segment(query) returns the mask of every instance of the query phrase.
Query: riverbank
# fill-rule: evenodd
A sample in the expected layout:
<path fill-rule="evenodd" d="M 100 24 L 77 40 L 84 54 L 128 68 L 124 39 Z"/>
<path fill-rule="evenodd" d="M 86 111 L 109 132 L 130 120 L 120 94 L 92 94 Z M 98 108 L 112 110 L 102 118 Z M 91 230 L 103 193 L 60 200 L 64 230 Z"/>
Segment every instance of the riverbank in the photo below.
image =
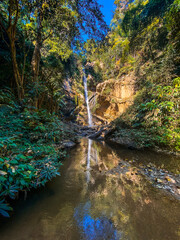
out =
<path fill-rule="evenodd" d="M 143 181 L 143 177 L 154 187 L 158 189 L 160 189 L 164 191 L 168 194 L 174 197 L 178 200 L 180 200 L 180 176 L 178 166 L 177 169 L 169 168 L 165 163 L 167 161 L 163 161 L 164 163 L 160 164 L 156 162 L 152 161 L 143 162 L 139 162 L 138 159 L 134 159 L 130 160 L 130 162 L 127 158 L 124 162 L 124 160 L 119 161 L 118 165 L 112 169 L 108 171 L 103 172 L 103 174 L 108 175 L 112 175 L 117 177 L 121 179 L 122 178 L 134 182 L 136 182 L 137 178 L 141 181 Z M 173 159 L 169 159 L 170 162 Z M 169 157 L 167 156 L 163 155 L 165 156 L 163 157 Z M 175 160 L 178 161 L 178 158 Z M 161 156 L 160 154 L 159 157 Z"/>
<path fill-rule="evenodd" d="M 36 188 L 44 185 L 53 178 L 59 175 L 59 169 L 62 163 L 61 163 L 67 156 L 66 149 L 74 147 L 79 142 L 79 138 L 88 137 L 100 141 L 104 141 L 110 144 L 115 151 L 122 148 L 124 146 L 132 152 L 132 159 L 134 151 L 144 152 L 144 147 L 138 148 L 132 141 L 124 142 L 120 142 L 112 137 L 115 131 L 112 125 L 88 127 L 89 126 L 80 126 L 70 122 L 66 124 L 61 121 L 55 116 L 43 111 L 36 112 L 26 108 L 22 112 L 21 108 L 13 109 L 9 106 L 5 105 L 0 108 L 2 127 L 1 140 L 1 155 L 0 170 L 1 192 L 1 207 L 0 211 L 2 215 L 9 216 L 8 211 L 13 210 L 6 204 L 5 200 L 9 198 L 15 198 L 19 191 L 24 192 L 25 195 L 32 188 Z M 108 172 L 106 168 L 105 174 L 122 174 L 121 170 L 123 170 L 136 167 L 136 171 L 129 174 L 136 175 L 138 171 L 147 178 L 151 184 L 163 189 L 169 192 L 177 198 L 180 199 L 180 183 L 178 166 L 175 172 L 171 172 L 171 168 L 166 168 L 166 165 L 156 167 L 154 163 L 148 162 L 139 165 L 137 161 L 135 166 L 126 164 L 122 166 L 121 164 Z M 172 157 L 169 157 L 169 162 L 171 162 Z M 149 148 L 148 152 L 153 152 Z M 162 161 L 156 160 L 160 163 Z"/>
<path fill-rule="evenodd" d="M 171 163 L 173 165 L 168 165 L 168 169 L 175 170 L 178 163 L 177 161 L 173 162 L 173 157 L 170 162 L 169 155 L 167 159 L 161 154 L 156 154 L 152 152 L 144 151 L 138 151 L 120 147 L 115 149 L 102 142 L 98 142 L 85 138 L 78 145 L 69 152 L 69 156 L 63 164 L 61 172 L 61 176 L 58 176 L 51 181 L 47 183 L 45 188 L 41 188 L 27 196 L 26 202 L 23 197 L 14 203 L 14 213 L 10 219 L 4 219 L 0 224 L 1 240 L 11 239 L 16 240 L 22 239 L 26 240 L 33 239 L 70 239 L 74 240 L 87 239 L 92 236 L 92 239 L 106 239 L 113 235 L 113 240 L 126 239 L 150 240 L 154 239 L 159 240 L 163 239 L 174 240 L 178 239 L 178 234 L 180 215 L 179 217 L 180 202 L 162 190 L 154 187 L 141 173 L 131 175 L 131 166 L 126 174 L 112 173 L 115 168 L 123 166 L 124 162 L 132 166 L 131 161 L 144 162 L 153 162 L 161 164 Z M 90 160 L 87 159 L 90 154 Z"/>
<path fill-rule="evenodd" d="M 37 110 L 27 106 L 22 109 L 19 105 L 15 105 L 13 102 L 9 105 L 5 104 L 0 106 L 0 117 L 1 121 L 0 128 L 0 190 L 0 214 L 8 218 L 9 214 L 8 211 L 13 210 L 7 204 L 8 197 L 9 198 L 15 199 L 19 191 L 23 191 L 25 195 L 31 188 L 37 188 L 44 185 L 53 178 L 59 175 L 59 169 L 62 164 L 61 162 L 67 155 L 66 148 L 73 147 L 78 142 L 78 138 L 73 129 L 68 126 L 68 124 L 64 123 L 54 114 L 50 114 L 44 110 Z"/>
<path fill-rule="evenodd" d="M 149 139 L 142 134 L 138 140 L 136 135 L 131 135 L 125 128 L 123 134 L 119 137 L 114 138 L 115 129 L 110 125 L 105 126 L 83 127 L 79 129 L 79 133 L 81 136 L 85 136 L 98 141 L 105 141 L 114 151 L 118 153 L 118 149 L 126 148 L 132 151 L 132 159 L 134 150 L 136 155 L 137 151 L 138 152 L 143 154 L 146 150 L 151 156 L 153 154 L 154 158 L 158 160 L 154 162 L 148 160 L 147 162 L 140 163 L 136 160 L 131 160 L 130 162 L 124 161 L 120 161 L 118 165 L 114 168 L 109 171 L 105 168 L 103 172 L 101 169 L 102 174 L 125 175 L 137 175 L 141 174 L 156 188 L 165 190 L 167 193 L 172 195 L 180 201 L 180 169 L 177 163 L 179 158 L 179 153 L 156 147 L 148 147 L 147 143 Z M 165 162 L 161 159 L 157 159 L 159 155 L 167 160 Z M 177 162 L 173 168 L 173 162 Z"/>
<path fill-rule="evenodd" d="M 153 138 L 158 138 L 158 136 L 154 137 L 149 133 L 147 131 L 140 129 L 121 128 L 117 127 L 113 124 L 110 124 L 106 125 L 102 125 L 90 127 L 86 126 L 80 127 L 82 126 L 74 125 L 74 127 L 79 135 L 83 137 L 88 137 L 95 140 L 100 141 L 105 141 L 105 142 L 117 145 L 126 147 L 132 150 L 136 149 L 137 150 L 142 150 L 146 149 L 151 150 L 157 152 L 161 152 L 169 155 L 173 155 L 180 156 L 180 152 L 173 149 L 163 144 L 158 144 L 158 142 Z"/>
<path fill-rule="evenodd" d="M 124 135 L 116 138 L 114 136 L 115 129 L 110 125 L 106 125 L 108 126 L 81 127 L 78 131 L 81 136 L 89 137 L 89 139 L 93 139 L 97 141 L 105 141 L 114 151 L 118 153 L 118 149 L 128 149 L 132 151 L 132 158 L 133 158 L 130 162 L 124 161 L 120 161 L 118 166 L 109 171 L 105 167 L 103 172 L 101 168 L 100 172 L 104 174 L 125 175 L 137 175 L 142 174 L 151 184 L 157 188 L 162 189 L 176 198 L 180 200 L 180 169 L 178 164 L 179 154 L 178 152 L 174 152 L 159 148 L 149 147 L 147 145 L 148 138 L 145 137 L 142 132 L 142 137 L 138 140 L 136 135 L 130 138 L 129 136 L 131 135 L 125 128 Z M 151 160 L 146 162 L 140 163 L 136 160 L 134 160 L 133 153 L 137 154 L 137 152 L 144 154 L 145 151 L 152 155 L 157 161 L 155 162 Z M 167 160 L 163 161 L 162 159 L 158 159 L 158 156 Z M 175 166 L 172 167 L 174 162 L 176 162 Z"/>
<path fill-rule="evenodd" d="M 133 150 L 134 149 L 142 150 L 147 149 L 154 151 L 158 153 L 159 152 L 165 153 L 169 155 L 175 155 L 180 156 L 180 151 L 176 151 L 174 148 L 170 148 L 170 147 L 164 144 L 157 142 L 158 135 L 155 136 L 141 129 L 129 129 L 123 128 L 125 129 L 119 128 L 114 128 L 112 132 L 110 132 L 106 138 L 106 141 L 112 143 L 121 145 Z"/>

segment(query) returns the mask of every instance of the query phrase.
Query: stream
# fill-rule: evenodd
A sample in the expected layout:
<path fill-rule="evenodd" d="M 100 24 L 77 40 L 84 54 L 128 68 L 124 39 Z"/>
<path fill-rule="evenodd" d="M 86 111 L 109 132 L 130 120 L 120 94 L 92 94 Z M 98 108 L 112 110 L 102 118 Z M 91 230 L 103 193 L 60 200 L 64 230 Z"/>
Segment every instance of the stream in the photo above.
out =
<path fill-rule="evenodd" d="M 123 148 L 114 149 L 106 144 L 86 139 L 82 139 L 80 144 L 70 151 L 68 158 L 64 162 L 60 170 L 61 176 L 55 178 L 44 187 L 29 193 L 25 201 L 22 196 L 17 200 L 13 202 L 14 211 L 10 219 L 3 218 L 0 223 L 0 239 L 5 240 L 101 240 L 178 240 L 180 237 L 180 202 L 175 198 L 163 190 L 152 186 L 145 176 L 140 173 L 132 174 L 131 169 L 136 167 L 131 165 L 134 160 L 140 164 L 151 162 L 166 165 L 173 173 L 178 165 L 178 158 L 155 153 L 151 152 L 133 151 Z M 121 166 L 122 172 L 112 172 L 117 166 Z"/>

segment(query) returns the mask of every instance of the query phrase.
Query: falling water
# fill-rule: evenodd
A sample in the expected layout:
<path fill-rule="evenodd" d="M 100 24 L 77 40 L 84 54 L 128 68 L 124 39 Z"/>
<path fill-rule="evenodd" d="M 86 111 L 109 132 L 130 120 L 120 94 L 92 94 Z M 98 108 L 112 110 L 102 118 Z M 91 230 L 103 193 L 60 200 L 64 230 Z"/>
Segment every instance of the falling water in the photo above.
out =
<path fill-rule="evenodd" d="M 83 74 L 84 72 L 83 78 L 84 86 L 85 94 L 85 98 L 87 106 L 88 120 L 89 127 L 90 126 L 92 126 L 92 117 L 89 105 L 88 93 L 87 86 L 87 79 L 85 74 L 85 70 L 83 68 Z"/>

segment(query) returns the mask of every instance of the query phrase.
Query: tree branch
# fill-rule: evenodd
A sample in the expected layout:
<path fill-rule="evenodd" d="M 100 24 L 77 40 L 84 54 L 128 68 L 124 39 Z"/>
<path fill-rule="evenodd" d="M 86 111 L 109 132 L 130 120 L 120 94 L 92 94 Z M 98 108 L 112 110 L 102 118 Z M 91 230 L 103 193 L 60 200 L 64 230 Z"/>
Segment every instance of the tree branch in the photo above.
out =
<path fill-rule="evenodd" d="M 42 39 L 42 43 L 49 38 L 52 34 L 52 33 L 51 31 L 48 35 L 47 37 L 46 35 L 46 37 Z"/>
<path fill-rule="evenodd" d="M 16 5 L 16 15 L 14 25 L 15 27 L 17 24 L 19 11 L 19 1 L 17 0 L 15 1 Z"/>

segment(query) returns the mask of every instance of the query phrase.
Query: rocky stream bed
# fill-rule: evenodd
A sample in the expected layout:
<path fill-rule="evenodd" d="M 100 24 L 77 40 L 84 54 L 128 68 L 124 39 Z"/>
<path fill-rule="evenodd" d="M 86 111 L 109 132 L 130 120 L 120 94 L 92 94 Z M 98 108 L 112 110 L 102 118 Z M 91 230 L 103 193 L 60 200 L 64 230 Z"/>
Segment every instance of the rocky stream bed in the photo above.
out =
<path fill-rule="evenodd" d="M 161 189 L 168 193 L 172 195 L 176 198 L 180 200 L 180 169 L 177 169 L 176 173 L 171 171 L 167 170 L 165 165 L 159 166 L 157 168 L 156 164 L 149 162 L 146 164 L 139 163 L 135 160 L 130 161 L 120 161 L 117 166 L 110 170 L 106 169 L 106 168 L 98 170 L 102 174 L 114 175 L 122 177 L 122 176 L 126 175 L 127 179 L 131 174 L 131 181 L 133 181 L 133 176 L 143 175 L 155 188 Z M 109 134 L 115 130 L 110 125 L 102 126 L 95 126 L 91 127 L 85 126 L 84 127 L 77 125 L 73 125 L 73 127 L 77 133 L 81 137 L 86 137 L 98 141 L 105 141 L 110 144 L 113 149 L 117 149 L 119 146 L 123 146 L 133 151 L 133 150 L 144 151 L 144 149 L 140 149 L 136 148 L 134 144 L 130 142 L 125 141 L 120 143 L 114 139 L 108 139 Z M 64 143 L 64 147 L 69 148 L 76 146 L 71 141 Z M 167 156 L 170 156 L 170 152 L 166 152 Z"/>

